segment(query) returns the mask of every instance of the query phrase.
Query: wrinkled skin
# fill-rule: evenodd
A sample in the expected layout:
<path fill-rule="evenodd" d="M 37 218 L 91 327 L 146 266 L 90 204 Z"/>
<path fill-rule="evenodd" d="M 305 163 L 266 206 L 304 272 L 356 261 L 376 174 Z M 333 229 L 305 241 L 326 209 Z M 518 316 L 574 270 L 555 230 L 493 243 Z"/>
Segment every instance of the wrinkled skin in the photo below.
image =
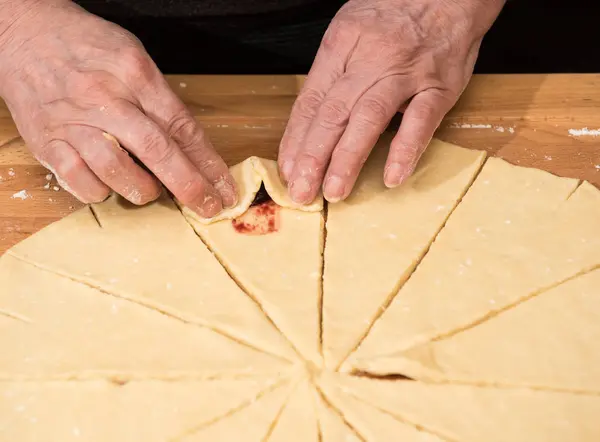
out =
<path fill-rule="evenodd" d="M 326 33 L 305 84 L 295 104 L 280 147 L 279 166 L 283 179 L 287 181 L 291 197 L 298 203 L 307 203 L 313 200 L 322 186 L 325 198 L 332 202 L 347 198 L 362 167 L 379 136 L 397 111 L 404 110 L 402 123 L 393 141 L 382 178 L 388 187 L 397 186 L 412 174 L 420 157 L 446 113 L 451 109 L 470 80 L 482 38 L 501 10 L 505 0 L 350 0 L 337 14 Z"/>
<path fill-rule="evenodd" d="M 0 0 L 0 31 L 0 94 L 6 102 L 22 136 L 37 159 L 55 173 L 61 184 L 85 203 L 102 201 L 114 190 L 135 204 L 144 204 L 158 197 L 160 191 L 159 180 L 182 202 L 203 216 L 209 217 L 236 203 L 237 193 L 234 181 L 225 165 L 185 106 L 170 89 L 167 83 L 138 40 L 125 30 L 87 12 L 67 0 L 23 0 L 11 4 L 11 0 Z M 134 162 L 132 156 L 138 158 L 151 173 Z"/>

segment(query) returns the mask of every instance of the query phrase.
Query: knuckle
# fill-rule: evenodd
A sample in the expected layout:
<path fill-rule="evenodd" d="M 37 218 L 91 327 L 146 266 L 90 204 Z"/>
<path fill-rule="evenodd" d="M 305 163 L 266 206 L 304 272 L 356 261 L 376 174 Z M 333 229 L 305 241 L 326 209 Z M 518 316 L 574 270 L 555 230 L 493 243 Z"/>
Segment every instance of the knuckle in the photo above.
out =
<path fill-rule="evenodd" d="M 126 84 L 130 87 L 136 87 L 142 83 L 153 79 L 155 71 L 152 61 L 142 48 L 137 45 L 128 45 L 120 50 L 119 56 L 120 58 L 120 64 L 123 70 Z"/>
<path fill-rule="evenodd" d="M 420 104 L 415 104 L 412 110 L 411 115 L 414 119 L 424 122 L 429 121 L 436 117 L 436 111 L 434 107 L 425 103 Z"/>
<path fill-rule="evenodd" d="M 334 18 L 324 35 L 322 42 L 322 47 L 327 51 L 334 51 L 339 47 L 341 42 L 355 38 L 355 36 L 359 31 L 359 23 L 340 14 Z"/>
<path fill-rule="evenodd" d="M 140 136 L 139 147 L 140 151 L 141 161 L 161 165 L 168 163 L 175 153 L 175 149 L 173 145 L 165 140 L 160 134 L 153 131 L 149 131 Z"/>
<path fill-rule="evenodd" d="M 378 126 L 387 121 L 391 116 L 390 107 L 380 99 L 370 98 L 364 100 L 360 105 L 357 114 L 360 120 L 365 123 Z"/>
<path fill-rule="evenodd" d="M 170 137 L 176 141 L 184 151 L 186 150 L 199 145 L 205 141 L 205 137 L 203 131 L 199 130 L 198 125 L 193 117 L 186 112 L 182 112 L 177 114 L 169 121 L 167 131 Z"/>
<path fill-rule="evenodd" d="M 297 110 L 297 114 L 301 117 L 307 118 L 311 118 L 315 116 L 319 107 L 322 102 L 324 97 L 322 93 L 317 91 L 313 89 L 305 89 L 300 95 L 297 100 L 296 104 Z"/>
<path fill-rule="evenodd" d="M 203 202 L 205 195 L 205 187 L 203 183 L 197 180 L 174 184 L 174 192 L 177 196 L 179 200 L 183 202 L 186 205 L 191 206 L 198 205 L 198 202 Z"/>
<path fill-rule="evenodd" d="M 345 127 L 349 121 L 350 111 L 345 103 L 338 99 L 329 99 L 324 102 L 319 110 L 319 123 L 323 128 L 331 130 L 339 129 Z"/>

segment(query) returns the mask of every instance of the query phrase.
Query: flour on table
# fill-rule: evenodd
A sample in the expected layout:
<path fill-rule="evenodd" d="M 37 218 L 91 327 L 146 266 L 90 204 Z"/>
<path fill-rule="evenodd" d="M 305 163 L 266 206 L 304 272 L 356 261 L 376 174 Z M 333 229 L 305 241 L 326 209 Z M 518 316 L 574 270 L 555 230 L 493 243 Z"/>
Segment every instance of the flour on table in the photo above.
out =
<path fill-rule="evenodd" d="M 32 199 L 32 196 L 24 189 L 12 195 L 11 199 L 19 199 L 23 200 L 27 199 L 31 197 Z"/>
<path fill-rule="evenodd" d="M 586 127 L 579 129 L 569 129 L 568 132 L 571 136 L 577 137 L 584 136 L 590 136 L 595 137 L 600 136 L 600 129 L 589 129 Z"/>

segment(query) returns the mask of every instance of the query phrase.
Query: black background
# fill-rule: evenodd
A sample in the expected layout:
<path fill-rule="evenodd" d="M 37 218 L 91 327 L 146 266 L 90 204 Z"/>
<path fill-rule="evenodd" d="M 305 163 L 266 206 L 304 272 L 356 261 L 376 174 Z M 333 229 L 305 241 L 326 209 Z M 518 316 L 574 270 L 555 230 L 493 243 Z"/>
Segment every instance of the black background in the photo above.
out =
<path fill-rule="evenodd" d="M 103 15 L 127 28 L 139 37 L 163 72 L 187 74 L 298 74 L 307 73 L 325 28 L 342 1 L 326 1 L 321 6 L 272 15 L 248 26 L 244 17 L 213 18 L 204 20 L 193 19 L 125 17 L 117 13 Z M 600 4 L 592 1 L 570 0 L 509 0 L 497 21 L 484 40 L 476 68 L 477 73 L 571 73 L 600 72 Z"/>

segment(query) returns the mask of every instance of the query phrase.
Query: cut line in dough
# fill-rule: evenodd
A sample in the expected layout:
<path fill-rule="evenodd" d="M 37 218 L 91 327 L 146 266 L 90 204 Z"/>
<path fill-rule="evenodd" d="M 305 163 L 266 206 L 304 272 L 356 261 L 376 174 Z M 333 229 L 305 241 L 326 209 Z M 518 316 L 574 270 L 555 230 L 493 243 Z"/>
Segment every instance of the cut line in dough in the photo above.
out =
<path fill-rule="evenodd" d="M 320 337 L 321 333 L 319 308 L 321 300 L 323 259 L 324 221 L 322 211 L 311 211 L 322 206 L 321 198 L 308 210 L 298 210 L 293 206 L 276 206 L 272 208 L 279 220 L 279 228 L 269 233 L 260 235 L 240 233 L 227 214 L 224 219 L 206 224 L 197 221 L 197 217 L 189 217 L 189 211 L 183 211 L 188 221 L 202 240 L 215 255 L 221 264 L 244 291 L 254 299 L 274 325 L 308 363 L 316 367 L 322 366 Z M 288 198 L 277 172 L 277 164 L 273 161 L 252 158 L 232 168 L 232 175 L 244 177 L 245 183 L 253 183 L 253 188 L 248 184 L 242 201 L 251 201 L 262 182 L 273 201 L 285 202 Z"/>
<path fill-rule="evenodd" d="M 328 209 L 323 296 L 323 349 L 326 366 L 335 370 L 359 343 L 402 285 L 406 282 L 438 233 L 477 175 L 485 159 L 485 153 L 466 149 L 437 140 L 432 142 L 422 157 L 414 174 L 398 188 L 388 190 L 383 183 L 383 172 L 392 136 L 384 135 L 374 149 L 360 176 L 348 200 L 328 205 Z"/>
<path fill-rule="evenodd" d="M 295 353 L 288 343 L 270 323 L 256 303 L 234 283 L 213 255 L 196 235 L 172 200 L 163 194 L 160 199 L 149 205 L 138 207 L 115 195 L 102 203 L 93 206 L 103 227 L 99 228 L 88 206 L 49 226 L 15 246 L 6 253 L 36 266 L 86 284 L 103 291 L 160 311 L 190 323 L 209 327 L 248 345 L 292 361 L 296 360 Z"/>
<path fill-rule="evenodd" d="M 600 219 L 600 192 L 588 183 L 579 184 L 578 180 L 560 178 L 541 171 L 513 166 L 499 159 L 490 158 L 479 176 L 449 220 L 414 273 L 373 327 L 367 337 L 344 367 L 345 371 L 364 370 L 367 359 L 370 369 L 375 369 L 372 359 L 397 354 L 414 346 L 447 336 L 476 324 L 494 314 L 600 265 L 600 237 L 595 219 Z"/>

